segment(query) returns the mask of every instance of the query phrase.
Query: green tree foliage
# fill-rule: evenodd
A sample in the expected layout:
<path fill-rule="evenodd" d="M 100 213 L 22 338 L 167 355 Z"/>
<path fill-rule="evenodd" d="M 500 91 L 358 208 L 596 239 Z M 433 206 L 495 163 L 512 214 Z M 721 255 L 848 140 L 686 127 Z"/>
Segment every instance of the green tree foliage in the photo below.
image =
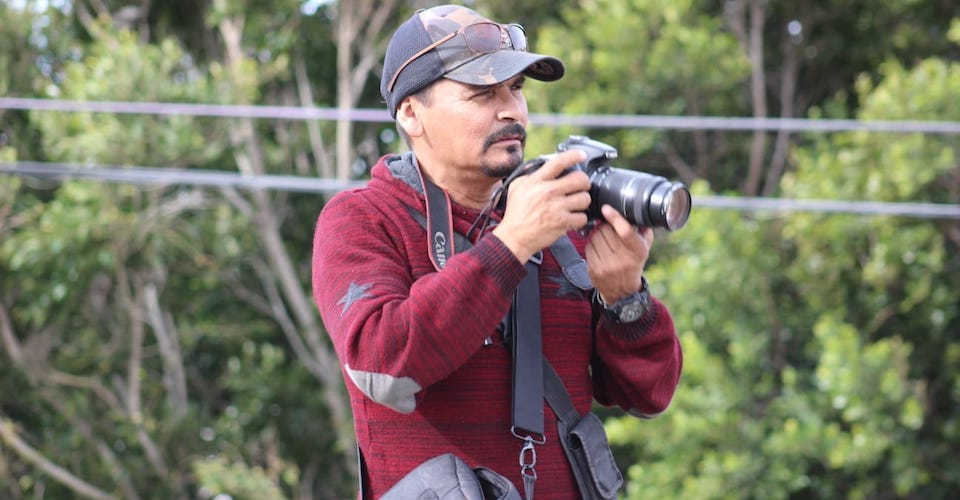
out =
<path fill-rule="evenodd" d="M 960 14 L 956 5 L 911 0 L 874 2 L 868 0 L 796 2 L 726 1 L 593 0 L 563 4 L 553 10 L 561 12 L 561 21 L 547 23 L 534 34 L 534 50 L 560 55 L 567 64 L 568 75 L 557 84 L 529 86 L 532 110 L 580 114 L 625 114 L 752 117 L 761 103 L 760 117 L 800 117 L 829 98 L 840 95 L 850 98 L 837 102 L 848 115 L 856 107 L 854 83 L 858 76 L 876 77 L 881 63 L 890 58 L 909 65 L 932 55 L 955 57 L 959 49 L 945 37 L 950 19 Z M 530 143 L 538 150 L 550 151 L 567 133 L 583 133 L 619 146 L 623 165 L 688 181 L 707 179 L 718 193 L 739 189 L 753 162 L 743 160 L 751 154 L 751 137 L 744 132 L 604 129 L 590 130 L 560 127 L 535 135 Z M 776 194 L 781 173 L 788 168 L 786 155 L 789 133 L 764 138 L 757 162 L 771 165 L 759 174 L 768 184 L 763 193 Z M 760 54 L 752 62 L 751 27 L 759 15 Z"/>
<path fill-rule="evenodd" d="M 652 492 L 674 498 L 852 498 L 905 497 L 946 498 L 960 486 L 956 470 L 958 380 L 955 368 L 960 347 L 960 305 L 957 223 L 845 215 L 738 216 L 728 213 L 698 211 L 683 231 L 669 238 L 679 257 L 658 261 L 650 281 L 663 280 L 663 296 L 673 306 L 686 353 L 685 376 L 671 413 L 651 423 L 622 418 L 609 422 L 612 441 L 629 449 L 629 497 L 642 498 Z M 954 137 L 852 133 L 810 136 L 792 152 L 798 168 L 784 180 L 783 191 L 790 197 L 957 203 L 957 145 Z M 865 77 L 858 81 L 859 118 L 895 120 L 916 118 L 956 121 L 960 116 L 951 96 L 960 90 L 960 66 L 932 58 L 907 69 L 894 61 L 883 66 L 877 86 Z"/>
<path fill-rule="evenodd" d="M 604 114 L 723 115 L 737 110 L 731 100 L 748 75 L 749 67 L 732 36 L 724 31 L 722 20 L 704 14 L 696 9 L 697 0 L 678 2 L 650 0 L 637 1 L 597 0 L 565 6 L 561 9 L 564 22 L 547 26 L 536 34 L 535 51 L 561 55 L 567 66 L 567 74 L 559 83 L 546 86 L 532 84 L 529 99 L 533 110 L 580 114 Z M 639 162 L 640 155 L 665 145 L 672 147 L 661 130 L 578 130 L 560 128 L 543 132 L 531 139 L 531 148 L 549 151 L 569 133 L 578 132 L 617 146 L 625 165 L 650 167 Z M 655 173 L 674 174 L 662 165 L 644 169 Z M 690 170 L 686 180 L 692 181 L 698 174 Z"/>
<path fill-rule="evenodd" d="M 2 175 L 0 179 L 0 497 L 101 498 L 346 498 L 353 495 L 355 475 L 349 415 L 338 370 L 309 299 L 309 248 L 322 196 L 175 186 L 132 186 Z M 960 289 L 960 228 L 956 221 L 811 213 L 745 213 L 697 208 L 681 232 L 659 235 L 647 278 L 673 312 L 685 351 L 685 372 L 672 408 L 649 422 L 604 411 L 611 442 L 627 477 L 627 498 L 947 498 L 960 488 Z M 526 91 L 533 112 L 741 116 L 802 116 L 875 120 L 960 120 L 960 14 L 954 2 L 909 0 L 808 2 L 608 0 L 514 3 L 491 0 L 470 5 L 494 17 L 524 23 L 537 51 L 561 55 L 569 73 L 558 83 L 527 82 Z M 0 3 L 0 93 L 12 96 L 114 101 L 337 106 L 338 36 L 346 22 L 359 22 L 352 43 L 355 106 L 380 107 L 377 66 L 361 66 L 365 56 L 381 50 L 393 25 L 369 33 L 383 6 L 394 25 L 428 2 L 319 2 L 306 14 L 301 0 L 140 2 L 86 1 Z M 549 153 L 568 133 L 585 133 L 619 148 L 618 165 L 688 180 L 696 195 L 735 191 L 757 157 L 773 194 L 796 198 L 959 203 L 957 136 L 863 132 L 755 136 L 743 132 L 591 129 L 532 127 L 528 152 Z M 82 165 L 178 167 L 330 177 L 333 173 L 335 124 L 78 112 L 65 113 L 0 110 L 0 161 L 54 161 Z M 350 135 L 355 156 L 367 165 L 396 143 L 378 137 L 390 124 L 355 124 Z M 752 14 L 761 17 L 762 65 L 750 48 Z"/>
<path fill-rule="evenodd" d="M 17 498 L 37 490 L 61 498 L 84 490 L 94 496 L 207 498 L 226 493 L 236 498 L 341 497 L 354 486 L 347 447 L 332 405 L 325 403 L 316 378 L 327 370 L 338 376 L 336 364 L 324 367 L 293 339 L 309 335 L 309 323 L 301 331 L 287 315 L 274 265 L 282 265 L 285 254 L 263 250 L 279 226 L 272 199 L 228 191 L 220 193 L 191 188 L 147 188 L 83 182 L 60 183 L 4 177 L 0 208 L 0 330 L 5 358 L 0 423 L 6 431 L 0 450 L 0 496 Z M 262 82 L 283 72 L 285 58 L 247 58 L 201 65 L 172 37 L 145 44 L 136 33 L 115 26 L 108 17 L 84 22 L 94 37 L 36 87 L 42 94 L 72 100 L 92 100 L 229 103 L 258 101 Z M 43 158 L 74 163 L 221 168 L 248 144 L 235 133 L 243 124 L 177 116 L 148 117 L 125 114 L 42 112 L 29 116 Z M 264 148 L 272 170 L 285 171 L 283 148 L 268 139 Z M 294 294 L 306 295 L 308 284 L 296 280 Z M 262 159 L 254 157 L 246 166 L 253 170 Z M 338 397 L 339 384 L 327 391 Z"/>

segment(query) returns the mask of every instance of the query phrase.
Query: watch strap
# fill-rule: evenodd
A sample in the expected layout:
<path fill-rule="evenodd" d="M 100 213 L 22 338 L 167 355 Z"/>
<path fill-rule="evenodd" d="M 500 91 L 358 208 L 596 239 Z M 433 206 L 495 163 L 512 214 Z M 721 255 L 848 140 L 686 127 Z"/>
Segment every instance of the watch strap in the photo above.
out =
<path fill-rule="evenodd" d="M 650 298 L 648 284 L 644 276 L 642 279 L 642 284 L 640 290 L 622 298 L 613 304 L 606 304 L 603 300 L 598 291 L 594 289 L 594 300 L 608 319 L 618 323 L 629 323 L 637 320 L 644 315 L 650 303 Z"/>

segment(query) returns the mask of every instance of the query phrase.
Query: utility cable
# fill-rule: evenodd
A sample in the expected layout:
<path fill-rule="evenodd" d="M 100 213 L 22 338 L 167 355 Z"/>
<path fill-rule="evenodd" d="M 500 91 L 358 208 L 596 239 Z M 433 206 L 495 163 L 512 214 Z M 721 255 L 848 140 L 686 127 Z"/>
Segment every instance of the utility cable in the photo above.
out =
<path fill-rule="evenodd" d="M 884 120 L 869 120 L 789 118 L 714 117 L 692 116 L 583 114 L 579 115 L 530 113 L 530 122 L 538 125 L 555 126 L 575 126 L 605 128 L 638 128 L 696 130 L 716 130 L 816 132 L 862 131 L 900 133 L 915 133 L 960 135 L 960 122 L 952 121 Z M 48 111 L 197 116 L 230 118 L 237 117 L 265 119 L 373 122 L 393 122 L 386 109 L 346 109 L 318 107 L 200 104 L 164 102 L 88 101 L 9 97 L 0 97 L 0 109 Z"/>
<path fill-rule="evenodd" d="M 266 175 L 247 175 L 225 171 L 173 168 L 88 166 L 63 163 L 33 162 L 0 163 L 0 174 L 13 175 L 56 180 L 93 180 L 111 183 L 160 186 L 180 185 L 218 187 L 223 188 L 258 189 L 330 194 L 365 185 L 367 181 L 348 181 L 300 176 Z M 702 208 L 773 212 L 819 212 L 938 219 L 960 219 L 960 204 L 826 200 L 723 196 L 694 196 L 693 202 L 694 210 Z"/>

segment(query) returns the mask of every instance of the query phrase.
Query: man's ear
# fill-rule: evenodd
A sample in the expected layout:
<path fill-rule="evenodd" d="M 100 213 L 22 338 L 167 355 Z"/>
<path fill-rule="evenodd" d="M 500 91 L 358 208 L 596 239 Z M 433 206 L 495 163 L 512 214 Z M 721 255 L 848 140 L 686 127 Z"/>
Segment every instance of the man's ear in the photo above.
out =
<path fill-rule="evenodd" d="M 423 129 L 419 114 L 422 103 L 410 96 L 402 100 L 397 110 L 396 121 L 410 137 L 418 137 L 423 134 Z"/>

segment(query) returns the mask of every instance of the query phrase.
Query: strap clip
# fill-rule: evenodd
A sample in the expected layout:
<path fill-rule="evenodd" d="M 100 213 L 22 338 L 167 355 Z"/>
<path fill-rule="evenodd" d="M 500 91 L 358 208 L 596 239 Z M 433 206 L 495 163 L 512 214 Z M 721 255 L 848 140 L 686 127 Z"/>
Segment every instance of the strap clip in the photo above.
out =
<path fill-rule="evenodd" d="M 521 467 L 521 474 L 525 476 L 532 475 L 535 479 L 536 473 L 534 470 L 537 460 L 537 455 L 533 439 L 528 436 L 520 452 L 519 459 L 519 464 Z"/>
<path fill-rule="evenodd" d="M 520 451 L 519 458 L 520 471 L 524 484 L 525 496 L 527 500 L 532 500 L 534 496 L 534 487 L 537 476 L 535 469 L 537 460 L 536 451 L 534 444 L 543 444 L 535 441 L 531 435 L 527 435 L 524 439 L 524 444 Z"/>

